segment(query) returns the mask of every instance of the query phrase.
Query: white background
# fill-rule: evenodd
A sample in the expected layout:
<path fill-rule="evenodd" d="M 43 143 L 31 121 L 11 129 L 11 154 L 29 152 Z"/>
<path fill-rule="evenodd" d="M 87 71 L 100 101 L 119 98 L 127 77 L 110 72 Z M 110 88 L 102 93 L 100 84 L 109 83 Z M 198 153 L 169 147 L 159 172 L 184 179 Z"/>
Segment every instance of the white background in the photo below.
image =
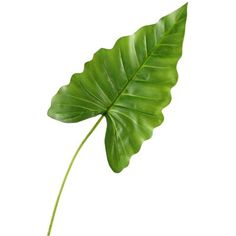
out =
<path fill-rule="evenodd" d="M 109 236 L 171 236 L 175 235 L 188 236 L 236 236 L 236 92 L 235 57 L 236 53 L 235 6 L 233 0 L 215 1 L 190 1 L 183 56 L 178 65 L 179 75 L 179 82 L 172 92 L 173 96 L 172 103 L 164 110 L 165 120 L 162 126 L 156 129 L 152 138 L 144 143 L 140 152 L 133 157 L 129 167 L 119 174 L 112 173 L 107 163 L 104 145 L 104 137 L 106 125 L 104 120 L 90 138 L 79 155 L 70 175 L 61 200 L 51 236 L 92 236 L 96 235 Z M 154 23 L 161 17 L 183 5 L 185 1 L 147 0 L 143 1 L 123 0 L 76 1 L 22 0 L 1 0 L 0 9 L 0 139 L 0 236 L 46 236 L 47 229 L 52 209 L 63 175 L 72 156 L 78 145 L 94 123 L 97 118 L 74 124 L 64 124 L 49 118 L 46 113 L 52 97 L 61 85 L 68 84 L 71 74 L 82 71 L 84 62 L 90 60 L 94 52 L 102 47 L 111 48 L 116 39 L 122 36 L 131 34 L 143 25 Z"/>

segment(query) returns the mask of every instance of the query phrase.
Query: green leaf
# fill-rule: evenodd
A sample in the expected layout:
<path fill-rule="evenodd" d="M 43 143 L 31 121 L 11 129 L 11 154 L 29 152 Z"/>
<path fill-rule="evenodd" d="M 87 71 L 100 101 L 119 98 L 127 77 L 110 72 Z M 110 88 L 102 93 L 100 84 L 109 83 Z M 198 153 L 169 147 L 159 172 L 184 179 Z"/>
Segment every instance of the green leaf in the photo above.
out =
<path fill-rule="evenodd" d="M 91 117 L 101 114 L 106 117 L 107 125 L 105 140 L 106 151 L 109 164 L 114 172 L 119 172 L 128 165 L 132 155 L 138 152 L 143 142 L 151 137 L 154 128 L 160 125 L 163 121 L 162 109 L 169 104 L 171 98 L 170 89 L 176 84 L 178 76 L 176 68 L 177 63 L 182 53 L 182 45 L 184 36 L 187 13 L 187 3 L 174 12 L 160 19 L 158 23 L 140 28 L 137 32 L 130 36 L 122 37 L 117 41 L 112 49 L 101 49 L 95 53 L 93 59 L 85 64 L 83 72 L 74 74 L 69 84 L 61 88 L 52 100 L 51 106 L 48 112 L 48 116 L 63 122 L 78 122 Z"/>

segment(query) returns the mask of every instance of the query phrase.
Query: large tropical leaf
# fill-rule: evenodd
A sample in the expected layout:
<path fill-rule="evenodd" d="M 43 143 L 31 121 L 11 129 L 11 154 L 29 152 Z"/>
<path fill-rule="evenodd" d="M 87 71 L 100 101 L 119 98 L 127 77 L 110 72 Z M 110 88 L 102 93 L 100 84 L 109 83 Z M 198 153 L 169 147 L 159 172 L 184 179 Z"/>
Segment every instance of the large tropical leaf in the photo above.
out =
<path fill-rule="evenodd" d="M 107 127 L 105 141 L 106 151 L 109 164 L 113 171 L 120 172 L 123 168 L 127 166 L 132 155 L 138 152 L 143 142 L 151 137 L 153 128 L 159 126 L 163 121 L 162 109 L 169 104 L 171 98 L 170 89 L 176 84 L 178 75 L 176 68 L 177 63 L 182 53 L 182 45 L 184 36 L 187 11 L 187 4 L 186 4 L 174 12 L 164 17 L 156 24 L 145 26 L 140 29 L 133 35 L 120 38 L 115 44 L 112 49 L 101 49 L 95 53 L 93 59 L 85 64 L 83 72 L 74 74 L 69 84 L 61 88 L 53 98 L 51 106 L 48 112 L 48 116 L 63 122 L 77 122 L 100 114 L 106 117 L 107 123 Z"/>

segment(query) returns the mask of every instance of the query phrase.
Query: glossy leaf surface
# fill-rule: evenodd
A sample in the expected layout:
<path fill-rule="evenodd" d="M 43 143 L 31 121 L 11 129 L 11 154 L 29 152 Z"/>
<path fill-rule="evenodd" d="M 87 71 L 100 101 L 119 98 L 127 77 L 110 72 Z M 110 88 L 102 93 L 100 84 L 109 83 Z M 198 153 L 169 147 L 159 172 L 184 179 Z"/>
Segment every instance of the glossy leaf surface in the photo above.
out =
<path fill-rule="evenodd" d="M 115 44 L 112 49 L 101 49 L 95 53 L 93 59 L 85 64 L 84 71 L 73 75 L 69 84 L 61 88 L 53 98 L 51 106 L 48 112 L 48 116 L 63 122 L 77 122 L 100 114 L 106 117 L 107 125 L 105 140 L 106 151 L 109 164 L 113 171 L 119 172 L 127 166 L 132 155 L 138 152 L 143 142 L 151 137 L 154 128 L 160 125 L 163 121 L 162 109 L 169 104 L 171 98 L 170 89 L 176 84 L 178 76 L 176 68 L 177 63 L 182 54 L 182 45 L 184 36 L 187 13 L 187 4 L 186 4 L 174 12 L 164 17 L 156 24 L 145 26 L 140 29 L 133 35 L 120 38 Z"/>

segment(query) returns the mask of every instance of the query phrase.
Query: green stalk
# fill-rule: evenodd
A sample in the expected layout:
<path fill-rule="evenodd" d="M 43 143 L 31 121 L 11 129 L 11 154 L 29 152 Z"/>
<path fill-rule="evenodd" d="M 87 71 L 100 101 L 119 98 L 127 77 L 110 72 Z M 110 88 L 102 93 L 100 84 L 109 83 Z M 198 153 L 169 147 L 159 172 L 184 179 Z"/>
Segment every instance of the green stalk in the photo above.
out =
<path fill-rule="evenodd" d="M 72 167 L 73 164 L 77 156 L 77 155 L 84 144 L 96 128 L 101 121 L 103 117 L 103 115 L 102 115 L 95 124 L 92 128 L 88 133 L 79 146 L 76 151 L 69 165 L 65 175 L 64 177 L 56 200 L 52 214 L 49 226 L 47 236 L 50 236 L 53 224 L 57 209 L 60 198 L 65 184 L 68 176 Z"/>

